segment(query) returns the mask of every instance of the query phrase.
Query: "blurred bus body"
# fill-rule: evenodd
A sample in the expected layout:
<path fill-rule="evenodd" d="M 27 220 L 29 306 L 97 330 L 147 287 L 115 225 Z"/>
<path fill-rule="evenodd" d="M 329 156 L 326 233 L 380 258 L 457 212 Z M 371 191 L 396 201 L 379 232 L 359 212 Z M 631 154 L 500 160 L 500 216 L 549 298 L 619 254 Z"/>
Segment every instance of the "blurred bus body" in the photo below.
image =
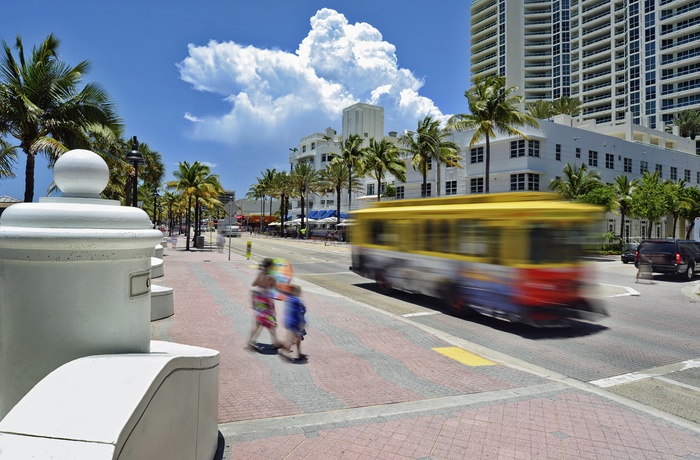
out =
<path fill-rule="evenodd" d="M 428 295 L 443 300 L 452 312 L 465 315 L 476 312 L 501 319 L 537 326 L 569 325 L 572 319 L 595 321 L 606 315 L 604 308 L 585 295 L 589 267 L 582 259 L 589 238 L 600 233 L 603 213 L 600 207 L 564 201 L 555 194 L 539 192 L 515 192 L 381 202 L 353 213 L 354 225 L 350 227 L 352 245 L 352 270 L 358 274 L 376 281 L 380 292 L 388 293 L 393 289 Z"/>

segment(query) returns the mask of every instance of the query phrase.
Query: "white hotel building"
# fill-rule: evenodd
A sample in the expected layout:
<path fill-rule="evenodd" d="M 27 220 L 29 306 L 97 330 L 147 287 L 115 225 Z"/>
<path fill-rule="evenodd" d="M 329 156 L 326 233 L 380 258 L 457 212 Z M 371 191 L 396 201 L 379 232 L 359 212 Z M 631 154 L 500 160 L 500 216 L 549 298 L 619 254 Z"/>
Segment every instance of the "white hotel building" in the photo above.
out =
<path fill-rule="evenodd" d="M 548 190 L 549 181 L 562 174 L 565 164 L 582 164 L 601 173 L 603 181 L 611 183 L 618 174 L 638 179 L 645 171 L 659 171 L 663 179 L 685 179 L 692 186 L 700 186 L 700 158 L 696 142 L 679 136 L 671 121 L 676 113 L 689 108 L 700 108 L 700 31 L 700 1 L 667 0 L 474 0 L 471 7 L 471 75 L 505 74 L 509 86 L 520 88 L 526 102 L 572 96 L 583 102 L 581 115 L 576 117 L 560 116 L 550 120 L 539 120 L 540 128 L 523 128 L 530 140 L 501 136 L 491 140 L 490 191 L 495 192 L 526 190 Z M 343 110 L 342 133 L 330 129 L 301 138 L 297 151 L 290 156 L 290 164 L 310 160 L 318 170 L 324 168 L 331 152 L 339 152 L 338 143 L 353 133 L 365 137 L 397 139 L 397 132 L 384 133 L 383 108 L 364 104 L 356 104 Z M 468 149 L 471 133 L 456 133 L 453 140 L 461 146 L 462 168 L 442 168 L 440 189 L 443 195 L 481 193 L 484 189 L 483 143 Z M 419 198 L 422 178 L 413 168 L 408 160 L 406 184 L 389 177 L 384 180 L 397 188 L 399 198 Z M 376 196 L 376 180 L 366 176 L 364 191 L 353 195 L 353 209 L 364 205 L 363 197 Z M 645 234 L 649 222 L 629 220 L 625 224 L 625 237 L 638 238 Z M 310 210 L 335 208 L 335 196 L 313 196 Z M 652 236 L 671 236 L 672 225 L 664 220 L 653 224 Z M 437 174 L 433 167 L 428 174 L 429 195 L 435 196 Z M 609 214 L 606 230 L 620 231 L 619 216 Z M 347 191 L 343 191 L 340 212 L 347 212 Z M 684 226 L 680 223 L 676 236 L 684 238 Z M 411 127 L 397 127 L 400 131 L 416 129 Z"/>

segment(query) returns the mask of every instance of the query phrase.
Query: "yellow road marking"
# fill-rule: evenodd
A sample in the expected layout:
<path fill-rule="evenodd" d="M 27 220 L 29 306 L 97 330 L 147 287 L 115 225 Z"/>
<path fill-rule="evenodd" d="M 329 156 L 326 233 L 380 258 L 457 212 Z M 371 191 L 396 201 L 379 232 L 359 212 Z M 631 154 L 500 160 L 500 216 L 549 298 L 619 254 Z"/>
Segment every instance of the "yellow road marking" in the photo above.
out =
<path fill-rule="evenodd" d="M 444 347 L 440 348 L 433 348 L 433 350 L 468 366 L 482 366 L 495 365 L 496 363 L 488 360 L 466 351 L 458 347 Z"/>

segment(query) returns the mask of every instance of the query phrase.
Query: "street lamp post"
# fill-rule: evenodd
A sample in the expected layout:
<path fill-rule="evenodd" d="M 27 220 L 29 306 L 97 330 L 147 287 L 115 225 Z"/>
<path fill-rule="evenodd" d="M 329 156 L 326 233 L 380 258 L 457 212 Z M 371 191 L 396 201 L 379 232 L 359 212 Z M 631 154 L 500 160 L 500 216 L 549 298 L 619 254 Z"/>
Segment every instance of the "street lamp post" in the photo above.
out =
<path fill-rule="evenodd" d="M 137 193 L 138 175 L 138 166 L 145 164 L 144 158 L 141 152 L 138 150 L 139 144 L 136 136 L 133 136 L 132 141 L 132 145 L 131 150 L 127 153 L 126 158 L 127 162 L 131 163 L 134 167 L 133 187 L 132 192 L 132 203 L 131 203 L 133 207 L 138 207 L 138 197 Z"/>
<path fill-rule="evenodd" d="M 158 193 L 157 188 L 154 188 L 152 196 L 153 198 L 153 226 L 154 230 L 156 228 L 157 220 L 156 214 L 157 206 L 157 202 L 160 195 Z"/>

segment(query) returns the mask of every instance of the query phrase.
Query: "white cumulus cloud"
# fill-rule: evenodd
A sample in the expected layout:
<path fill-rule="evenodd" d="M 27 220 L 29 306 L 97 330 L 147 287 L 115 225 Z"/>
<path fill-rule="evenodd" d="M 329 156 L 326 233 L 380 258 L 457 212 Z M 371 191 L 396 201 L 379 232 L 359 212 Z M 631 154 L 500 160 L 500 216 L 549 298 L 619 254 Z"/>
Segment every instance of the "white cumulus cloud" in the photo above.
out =
<path fill-rule="evenodd" d="M 229 42 L 211 41 L 204 45 L 189 44 L 187 57 L 178 64 L 181 79 L 197 90 L 220 95 L 231 107 L 225 114 L 187 113 L 183 117 L 192 122 L 191 133 L 195 139 L 220 142 L 232 145 L 287 151 L 284 146 L 293 145 L 302 137 L 330 126 L 339 127 L 343 108 L 357 102 L 365 102 L 383 106 L 385 110 L 385 127 L 386 131 L 410 129 L 425 115 L 443 116 L 431 100 L 418 94 L 423 82 L 414 76 L 410 70 L 399 67 L 394 45 L 383 40 L 381 33 L 370 24 L 362 22 L 350 24 L 344 15 L 334 10 L 323 8 L 310 19 L 310 30 L 294 53 Z"/>

